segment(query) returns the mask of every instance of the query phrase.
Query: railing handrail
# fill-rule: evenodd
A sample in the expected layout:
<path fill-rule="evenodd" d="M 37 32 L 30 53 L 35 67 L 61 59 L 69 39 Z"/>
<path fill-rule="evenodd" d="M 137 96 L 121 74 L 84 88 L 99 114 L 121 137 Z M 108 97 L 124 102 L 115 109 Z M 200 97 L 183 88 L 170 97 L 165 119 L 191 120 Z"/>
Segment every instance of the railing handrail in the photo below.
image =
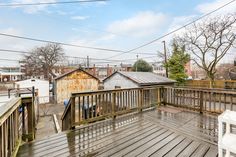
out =
<path fill-rule="evenodd" d="M 120 88 L 116 89 L 102 90 L 89 91 L 79 92 L 72 92 L 71 94 L 72 96 L 79 95 L 87 94 L 96 93 L 104 93 L 118 91 L 131 90 L 144 89 L 142 87 L 138 87 L 136 88 Z"/>
<path fill-rule="evenodd" d="M 196 88 L 190 87 L 192 88 L 186 87 L 172 87 L 166 86 L 163 88 L 181 89 L 179 90 L 189 90 L 194 91 L 192 90 L 197 91 L 210 92 L 228 94 L 236 94 L 236 91 L 235 90 L 227 89 L 210 88 Z"/>
<path fill-rule="evenodd" d="M 9 116 L 13 113 L 15 109 L 21 105 L 21 98 L 17 97 L 19 98 L 14 98 L 2 106 L 0 108 L 1 109 L 0 112 L 0 126 L 8 117 Z"/>

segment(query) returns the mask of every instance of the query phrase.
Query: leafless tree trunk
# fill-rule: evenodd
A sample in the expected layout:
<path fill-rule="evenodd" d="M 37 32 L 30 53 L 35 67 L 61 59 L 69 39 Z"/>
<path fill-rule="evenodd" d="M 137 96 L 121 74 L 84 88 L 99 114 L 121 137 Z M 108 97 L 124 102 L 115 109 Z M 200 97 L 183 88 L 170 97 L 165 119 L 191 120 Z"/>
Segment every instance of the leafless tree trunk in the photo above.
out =
<path fill-rule="evenodd" d="M 57 76 L 53 73 L 53 69 L 56 64 L 64 58 L 64 53 L 62 48 L 61 45 L 57 44 L 50 43 L 45 46 L 39 47 L 38 47 L 32 50 L 30 54 L 29 55 L 25 55 L 23 61 L 25 63 L 25 67 L 26 75 L 31 76 L 38 76 L 43 74 L 45 79 L 50 79 L 50 77 L 54 77 Z"/>
<path fill-rule="evenodd" d="M 181 43 L 185 45 L 187 50 L 190 51 L 192 59 L 197 65 L 205 71 L 211 83 L 211 87 L 213 87 L 215 78 L 216 71 L 216 67 L 220 60 L 225 56 L 229 49 L 233 47 L 235 43 L 236 35 L 236 13 L 232 14 L 228 14 L 223 16 L 219 16 L 214 18 L 210 18 L 206 20 L 196 23 L 194 23 L 192 27 L 187 29 L 186 30 L 183 36 L 179 37 L 177 40 L 181 42 Z"/>

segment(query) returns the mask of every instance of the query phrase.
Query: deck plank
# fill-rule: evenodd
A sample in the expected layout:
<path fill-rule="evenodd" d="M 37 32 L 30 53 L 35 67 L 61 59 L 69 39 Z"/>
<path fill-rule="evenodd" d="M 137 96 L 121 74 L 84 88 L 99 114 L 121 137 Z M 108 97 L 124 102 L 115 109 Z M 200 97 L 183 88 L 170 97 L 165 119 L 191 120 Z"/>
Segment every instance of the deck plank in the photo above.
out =
<path fill-rule="evenodd" d="M 193 141 L 192 143 L 179 154 L 178 155 L 177 157 L 190 156 L 193 154 L 200 145 L 201 143 L 197 141 Z"/>
<path fill-rule="evenodd" d="M 98 145 L 93 145 L 94 147 L 90 147 L 84 148 L 81 149 L 77 144 L 71 146 L 71 152 L 64 151 L 63 148 L 61 151 L 51 154 L 53 156 L 64 156 L 71 155 L 69 156 L 76 154 L 80 154 L 84 155 L 91 152 L 93 149 L 95 146 L 97 152 L 102 148 L 106 148 L 107 145 L 111 146 L 120 142 L 129 140 L 130 139 L 134 138 L 141 135 L 142 134 L 149 131 L 157 129 L 161 129 L 155 126 L 151 125 L 147 125 L 149 126 L 145 126 L 135 129 L 132 133 L 132 130 L 127 130 L 127 134 L 121 133 L 110 137 L 106 139 L 102 139 L 105 141 L 98 143 Z"/>
<path fill-rule="evenodd" d="M 195 151 L 191 156 L 192 157 L 202 157 L 206 154 L 210 147 L 210 146 L 205 144 L 201 144 Z"/>
<path fill-rule="evenodd" d="M 137 142 L 125 148 L 120 151 L 119 151 L 114 154 L 111 155 L 114 157 L 118 157 L 123 156 L 127 154 L 132 151 L 134 151 L 140 147 L 144 145 L 150 141 L 156 138 L 168 130 L 166 129 L 162 129 L 160 130 L 155 134 L 152 135 L 148 137 L 143 140 Z"/>
<path fill-rule="evenodd" d="M 180 156 L 178 157 L 187 156 L 207 156 L 205 157 L 217 156 L 217 145 L 213 142 L 217 142 L 217 121 L 216 117 L 205 115 L 201 115 L 195 112 L 180 111 L 176 112 L 172 112 L 152 110 L 143 112 L 143 114 L 137 114 L 121 119 L 119 117 L 114 121 L 99 122 L 99 125 L 94 124 L 76 129 L 67 133 L 62 133 L 58 135 L 54 135 L 46 139 L 25 144 L 21 146 L 17 156 L 22 157 L 26 156 L 35 157 L 43 156 L 56 157 L 63 157 L 68 156 L 72 157 L 83 156 L 96 156 L 101 157 L 112 156 L 116 157 L 125 156 L 129 157 L 138 156 L 163 156 L 167 157 Z"/>
<path fill-rule="evenodd" d="M 205 157 L 216 157 L 218 153 L 218 148 L 215 146 L 211 146 L 210 148 L 205 155 Z"/>
<path fill-rule="evenodd" d="M 115 153 L 121 151 L 125 148 L 133 144 L 138 142 L 143 139 L 149 137 L 147 136 L 151 136 L 153 134 L 159 133 L 157 132 L 162 129 L 160 127 L 159 129 L 151 130 L 147 132 L 143 132 L 145 133 L 139 135 L 134 138 L 118 142 L 115 142 L 115 145 L 111 145 L 110 147 L 105 147 L 107 148 L 99 152 L 98 157 L 111 156 Z"/>
<path fill-rule="evenodd" d="M 178 145 L 185 139 L 187 139 L 183 136 L 178 136 L 177 138 L 172 141 L 171 141 L 166 145 L 159 150 L 155 152 L 155 153 L 151 155 L 151 157 L 162 156 L 163 156 L 169 152 Z"/>
<path fill-rule="evenodd" d="M 150 141 L 144 145 L 143 145 L 134 151 L 132 151 L 125 155 L 127 157 L 132 157 L 136 156 L 140 154 L 155 144 L 161 141 L 170 135 L 174 133 L 171 131 L 167 131 L 165 132 L 159 136 Z"/>
<path fill-rule="evenodd" d="M 180 153 L 192 142 L 193 142 L 191 139 L 187 138 L 185 139 L 179 144 L 169 152 L 165 155 L 163 156 L 167 157 L 171 157 L 176 156 Z"/>
<path fill-rule="evenodd" d="M 160 149 L 173 140 L 178 137 L 178 134 L 174 133 L 172 133 L 172 134 L 166 137 L 166 138 L 150 147 L 146 150 L 140 154 L 139 153 L 138 157 L 149 156 L 153 154 L 155 152 Z"/>
<path fill-rule="evenodd" d="M 87 141 L 84 142 L 79 140 L 75 134 L 71 140 L 71 138 L 64 141 L 65 143 L 61 145 L 56 147 L 53 145 L 50 146 L 50 149 L 47 149 L 47 151 L 37 151 L 34 156 L 41 156 L 45 155 L 56 156 L 63 153 L 67 154 L 67 153 L 71 154 L 71 152 L 73 152 L 75 147 L 80 148 L 81 148 L 80 150 L 81 152 L 81 149 L 86 149 L 86 147 L 90 147 L 87 145 L 90 143 L 92 143 L 92 141 L 87 142 Z M 156 127 L 151 127 L 153 126 L 149 123 L 148 123 L 144 122 L 146 123 L 137 124 L 135 124 L 139 126 L 134 128 L 131 127 L 130 129 L 134 129 L 127 132 L 119 132 L 123 134 L 123 136 L 128 135 L 129 135 L 138 131 L 143 128 L 140 126 L 146 127 L 151 129 Z M 109 136 L 101 138 L 103 139 L 107 139 L 107 140 L 117 135 L 113 132 L 114 133 Z M 119 137 L 121 137 L 120 135 Z M 77 138 L 78 140 L 76 140 Z"/>

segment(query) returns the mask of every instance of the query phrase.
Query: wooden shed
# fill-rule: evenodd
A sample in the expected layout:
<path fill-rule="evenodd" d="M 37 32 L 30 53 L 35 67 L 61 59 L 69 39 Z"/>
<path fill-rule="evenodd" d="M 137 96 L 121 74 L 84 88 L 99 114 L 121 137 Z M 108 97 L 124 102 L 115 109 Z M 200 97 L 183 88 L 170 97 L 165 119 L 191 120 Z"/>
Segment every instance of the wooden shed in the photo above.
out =
<path fill-rule="evenodd" d="M 74 70 L 64 74 L 54 79 L 54 93 L 56 97 L 57 103 L 63 103 L 63 101 L 70 98 L 71 94 L 71 93 L 76 92 L 89 91 L 98 90 L 98 87 L 100 82 L 98 78 L 85 71 L 80 68 Z"/>
<path fill-rule="evenodd" d="M 124 88 L 131 88 L 144 87 L 158 85 L 174 85 L 175 81 L 162 76 L 156 74 L 151 72 L 131 72 L 117 71 L 110 76 L 103 80 L 104 89 L 114 89 L 115 87 Z"/>

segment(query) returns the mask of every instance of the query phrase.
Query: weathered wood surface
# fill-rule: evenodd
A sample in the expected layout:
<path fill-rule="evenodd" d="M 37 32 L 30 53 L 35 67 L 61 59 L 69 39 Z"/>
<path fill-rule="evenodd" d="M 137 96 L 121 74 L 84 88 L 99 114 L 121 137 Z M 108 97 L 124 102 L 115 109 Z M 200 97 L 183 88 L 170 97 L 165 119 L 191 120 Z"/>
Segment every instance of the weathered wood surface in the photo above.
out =
<path fill-rule="evenodd" d="M 16 98 L 10 101 L 4 106 L 3 105 L 0 109 L 2 111 L 0 114 L 0 157 L 7 157 L 16 155 L 17 149 L 19 148 L 21 140 L 25 140 L 32 141 L 34 138 L 35 124 L 34 107 L 32 98 L 31 97 L 29 98 Z"/>
<path fill-rule="evenodd" d="M 160 110 L 156 110 L 146 111 L 141 113 L 118 117 L 114 121 L 113 119 L 102 121 L 88 125 L 79 127 L 74 130 L 55 135 L 43 140 L 37 141 L 22 145 L 18 153 L 18 157 L 27 156 L 35 157 L 38 156 L 59 156 L 63 157 L 68 156 L 99 156 L 103 157 L 108 156 L 113 156 L 117 157 L 122 156 L 166 156 L 170 157 L 177 156 L 217 156 L 217 145 L 214 143 L 217 142 L 217 130 L 216 117 L 208 116 L 193 112 L 189 112 L 177 109 L 178 108 L 161 107 Z"/>

